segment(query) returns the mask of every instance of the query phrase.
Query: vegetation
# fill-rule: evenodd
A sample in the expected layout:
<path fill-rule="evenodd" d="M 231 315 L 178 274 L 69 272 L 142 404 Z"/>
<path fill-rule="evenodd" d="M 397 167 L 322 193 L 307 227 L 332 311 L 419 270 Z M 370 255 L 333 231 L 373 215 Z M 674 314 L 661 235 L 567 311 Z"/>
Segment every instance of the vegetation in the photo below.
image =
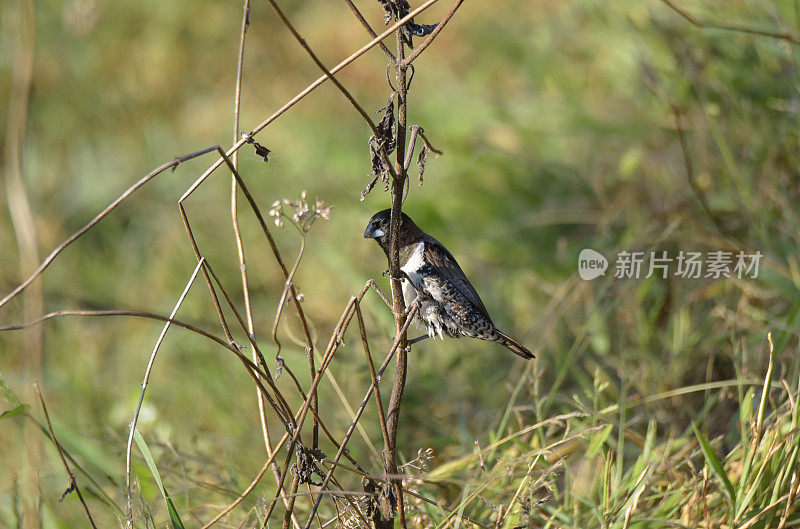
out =
<path fill-rule="evenodd" d="M 405 211 L 456 254 L 498 324 L 537 352 L 537 361 L 526 363 L 493 344 L 464 340 L 424 341 L 411 350 L 397 443 L 408 527 L 699 528 L 786 528 L 799 526 L 800 278 L 800 152 L 798 148 L 800 7 L 795 0 L 577 1 L 567 2 L 466 2 L 430 48 L 417 60 L 409 98 L 409 125 L 418 124 L 443 155 L 428 158 L 422 187 L 413 164 Z M 0 234 L 0 297 L 25 280 L 44 257 L 144 174 L 179 155 L 233 142 L 233 93 L 242 9 L 210 0 L 45 3 L 20 0 L 3 5 L 2 91 L 9 103 Z M 193 271 L 199 275 L 175 317 L 224 337 L 175 203 L 219 154 L 214 151 L 162 172 L 65 250 L 30 288 L 0 309 L 0 527 L 83 527 L 88 517 L 75 491 L 59 498 L 69 484 L 54 435 L 97 527 L 121 526 L 126 520 L 126 443 L 147 363 L 164 322 L 130 316 L 60 316 L 21 331 L 6 328 L 54 311 L 76 309 L 170 313 Z M 275 444 L 286 431 L 268 406 L 263 430 L 253 381 L 235 351 L 192 332 L 172 327 L 164 339 L 152 370 L 132 446 L 134 526 L 203 526 L 244 491 L 262 467 L 268 471 L 219 527 L 258 527 L 276 494 L 275 477 L 265 463 L 264 429 Z M 277 246 L 289 270 L 303 248 L 294 280 L 320 367 L 328 341 L 350 298 L 371 278 L 387 291 L 384 255 L 361 237 L 367 218 L 390 203 L 380 184 L 360 202 L 360 194 L 370 180 L 369 129 L 336 87 L 327 82 L 254 138 L 272 151 L 267 163 L 247 144 L 239 152 L 238 171 L 268 222 Z M 240 131 L 249 131 L 321 74 L 267 3 L 252 3 L 244 59 Z M 223 166 L 182 203 L 204 257 L 240 312 L 244 306 L 237 243 L 230 221 L 230 175 Z M 383 436 L 375 400 L 369 400 L 345 456 L 335 472 L 342 495 L 322 500 L 319 519 L 358 528 L 368 510 L 362 477 L 383 475 Z M 274 376 L 276 344 L 269 338 L 286 282 L 259 225 L 239 193 L 241 239 L 247 258 L 254 332 Z M 371 382 L 354 307 L 353 320 L 319 388 L 319 414 L 335 440 L 342 439 Z M 325 65 L 331 67 L 370 40 L 344 2 L 286 2 L 281 7 Z M 629 279 L 614 278 L 620 252 L 678 256 L 680 252 L 762 253 L 758 276 L 689 278 L 657 273 Z M 301 320 L 289 302 L 277 330 L 284 367 L 275 384 L 295 412 L 302 402 L 290 373 L 306 391 L 311 383 Z M 387 103 L 386 58 L 376 47 L 336 75 L 376 122 Z M 375 368 L 392 346 L 396 322 L 382 300 L 370 290 L 359 305 Z M 330 469 L 337 447 L 319 431 L 320 456 L 280 452 L 276 460 L 298 464 L 294 475 Z M 590 247 L 610 260 L 605 276 L 586 282 L 577 276 L 578 254 Z M 295 231 L 290 220 L 302 190 L 323 219 Z M 315 485 L 301 485 L 293 508 L 302 527 L 313 506 Z M 379 2 L 357 5 L 376 32 L 385 29 Z M 451 9 L 440 2 L 415 20 L 433 24 Z M 247 333 L 231 323 L 233 338 L 250 355 Z M 269 526 L 281 525 L 288 503 L 279 500 Z M 16 152 L 21 154 L 24 191 L 14 184 Z M 380 383 L 384 405 L 389 400 L 391 369 Z M 314 417 L 308 417 L 302 437 L 310 449 Z M 237 319 L 219 292 L 228 323 Z M 37 379 L 49 418 L 32 386 Z"/>

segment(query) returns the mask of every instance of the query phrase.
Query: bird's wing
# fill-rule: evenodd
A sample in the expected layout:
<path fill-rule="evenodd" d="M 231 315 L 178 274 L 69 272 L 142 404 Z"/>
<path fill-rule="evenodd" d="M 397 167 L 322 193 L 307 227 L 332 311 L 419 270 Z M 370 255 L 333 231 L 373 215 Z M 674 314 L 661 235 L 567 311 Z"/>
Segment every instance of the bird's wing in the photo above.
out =
<path fill-rule="evenodd" d="M 469 302 L 491 322 L 491 318 L 477 292 L 469 281 L 453 256 L 444 246 L 433 238 L 429 238 L 425 243 L 424 256 L 426 262 L 433 268 L 432 272 L 447 280 L 465 296 Z"/>

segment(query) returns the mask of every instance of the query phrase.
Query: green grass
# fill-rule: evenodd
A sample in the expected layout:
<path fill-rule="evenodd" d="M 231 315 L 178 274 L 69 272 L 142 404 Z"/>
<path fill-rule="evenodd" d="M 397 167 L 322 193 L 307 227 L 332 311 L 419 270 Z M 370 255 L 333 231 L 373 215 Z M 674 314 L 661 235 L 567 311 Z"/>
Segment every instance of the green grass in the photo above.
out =
<path fill-rule="evenodd" d="M 499 326 L 536 351 L 537 361 L 526 365 L 492 344 L 461 340 L 422 342 L 412 354 L 398 440 L 409 489 L 433 502 L 407 496 L 414 527 L 470 527 L 464 516 L 488 527 L 616 528 L 675 527 L 797 528 L 800 283 L 800 207 L 797 45 L 774 38 L 692 25 L 661 1 L 489 3 L 466 2 L 432 49 L 416 62 L 409 116 L 445 154 L 428 160 L 423 187 L 413 182 L 404 209 L 456 255 Z M 82 2 L 37 5 L 37 42 L 23 162 L 41 258 L 143 174 L 177 155 L 231 140 L 232 93 L 241 9 L 212 2 L 120 2 L 108 7 Z M 40 493 L 44 528 L 84 526 L 86 517 L 73 493 L 58 503 L 67 481 L 30 386 L 36 378 L 45 392 L 54 427 L 96 519 L 103 528 L 124 523 L 125 443 L 146 362 L 162 324 L 127 318 L 61 318 L 42 324 L 43 352 L 38 363 L 33 333 L 0 333 L 0 527 L 18 527 L 26 502 Z M 234 355 L 186 331 L 171 329 L 156 362 L 138 427 L 150 455 L 134 454 L 135 511 L 138 527 L 167 526 L 172 518 L 163 491 L 186 527 L 201 526 L 246 488 L 265 460 L 254 386 Z M 313 226 L 297 279 L 318 346 L 324 346 L 348 299 L 372 276 L 385 288 L 383 255 L 360 237 L 369 216 L 389 203 L 380 186 L 360 203 L 368 172 L 367 129 L 337 91 L 324 86 L 257 138 L 274 152 L 267 165 L 246 149 L 240 154 L 241 173 L 265 213 L 273 201 L 306 191 L 334 206 L 331 219 Z M 41 279 L 43 311 L 72 308 L 139 309 L 168 314 L 196 263 L 174 204 L 212 160 L 204 157 L 159 177 L 60 256 Z M 242 129 L 253 127 L 319 74 L 263 3 L 254 3 L 246 53 Z M 760 251 L 764 256 L 758 279 L 613 279 L 613 270 L 589 283 L 576 277 L 576 259 L 585 247 L 611 258 L 621 251 Z M 199 243 L 240 308 L 239 270 L 229 216 L 229 175 L 214 174 L 186 204 Z M 330 66 L 367 41 L 344 4 L 303 2 L 285 5 L 311 45 Z M 800 8 L 794 0 L 673 2 L 701 22 L 800 34 Z M 257 338 L 272 363 L 269 335 L 283 280 L 251 214 L 241 213 Z M 350 407 L 357 407 L 370 381 L 357 331 L 352 328 L 330 369 Z M 383 55 L 374 51 L 339 76 L 369 112 L 386 105 Z M 5 209 L 0 214 L 0 284 L 3 295 L 22 280 L 15 228 Z M 369 445 L 383 447 L 372 401 L 349 448 L 366 473 L 383 472 Z M 391 343 L 392 314 L 371 294 L 362 306 L 376 363 Z M 221 527 L 255 526 L 275 491 L 270 472 Z M 308 385 L 298 322 L 291 314 L 279 332 L 287 365 Z M 220 333 L 208 295 L 200 285 L 188 295 L 178 317 Z M 323 380 L 320 411 L 338 439 L 352 419 L 332 383 Z M 4 32 L 0 92 L 8 100 L 14 51 L 12 31 Z M 287 263 L 294 260 L 300 241 L 292 230 L 273 230 Z M 0 310 L 0 325 L 23 322 L 26 296 Z M 361 475 L 341 468 L 336 474 L 345 490 L 361 490 Z M 679 111 L 693 171 L 688 174 L 672 107 Z M 375 27 L 383 24 L 377 5 L 359 5 Z M 32 490 L 30 460 L 38 461 L 40 477 Z M 303 495 L 296 500 L 301 522 L 310 502 Z M 293 383 L 284 375 L 277 385 L 292 396 Z M 334 502 L 325 500 L 322 515 L 335 517 Z M 277 421 L 269 428 L 274 440 L 284 433 Z M 320 446 L 329 458 L 336 449 L 325 440 Z M 388 400 L 390 370 L 380 386 Z M 358 517 L 341 504 L 342 519 Z"/>

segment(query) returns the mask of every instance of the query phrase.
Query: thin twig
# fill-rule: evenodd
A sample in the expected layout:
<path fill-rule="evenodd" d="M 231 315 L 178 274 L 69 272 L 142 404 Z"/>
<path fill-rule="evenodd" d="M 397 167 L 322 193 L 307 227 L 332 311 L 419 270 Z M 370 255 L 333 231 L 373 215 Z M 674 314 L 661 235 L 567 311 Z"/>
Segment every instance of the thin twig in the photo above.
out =
<path fill-rule="evenodd" d="M 351 298 L 344 310 L 332 334 L 322 362 L 315 378 L 312 382 L 308 395 L 295 417 L 295 421 L 298 426 L 294 433 L 287 432 L 276 445 L 273 453 L 269 458 L 262 471 L 244 493 L 225 508 L 201 529 L 207 529 L 213 525 L 239 505 L 261 478 L 268 465 L 272 464 L 277 454 L 291 436 L 298 436 L 311 402 L 311 395 L 315 393 L 322 375 L 330 363 L 338 347 L 341 335 L 347 327 L 352 316 L 354 302 L 361 299 L 370 287 L 371 283 L 367 282 L 359 295 Z"/>
<path fill-rule="evenodd" d="M 30 321 L 24 323 L 0 326 L 0 332 L 20 330 L 39 324 L 51 319 L 68 316 L 90 316 L 94 317 L 117 316 L 124 316 L 139 317 L 161 321 L 168 322 L 191 331 L 212 340 L 225 348 L 232 349 L 232 346 L 222 339 L 205 330 L 190 324 L 158 314 L 148 312 L 128 310 L 60 310 L 44 314 Z"/>
<path fill-rule="evenodd" d="M 356 425 L 367 405 L 374 390 L 375 386 L 372 382 L 356 413 L 356 417 L 351 423 L 341 443 L 336 455 L 332 461 L 338 463 L 350 438 L 355 429 Z M 402 332 L 397 335 L 389 352 L 383 363 L 377 372 L 376 380 L 380 378 L 397 351 L 402 341 L 402 337 L 416 315 L 419 306 L 415 304 L 410 312 L 406 321 L 402 328 Z M 310 529 L 314 514 L 317 512 L 322 498 L 318 496 L 313 506 L 307 523 L 304 529 Z M 325 490 L 330 480 L 334 470 L 334 466 L 327 473 L 320 486 L 320 490 Z"/>
<path fill-rule="evenodd" d="M 358 9 L 353 3 L 352 0 L 344 0 L 359 21 L 371 37 L 377 37 L 377 34 L 369 24 Z M 379 42 L 378 45 L 390 62 L 394 62 L 395 58 L 393 53 L 389 49 L 383 42 Z"/>
<path fill-rule="evenodd" d="M 356 303 L 356 309 L 357 321 L 368 366 L 372 382 L 375 389 L 375 394 L 376 404 L 384 442 L 384 449 L 388 451 L 390 449 L 389 440 L 389 434 L 387 430 L 386 419 L 381 397 L 379 385 L 379 381 L 377 378 L 366 334 L 366 330 L 360 306 L 360 303 Z"/>
<path fill-rule="evenodd" d="M 412 125 L 410 129 L 411 133 L 409 138 L 407 151 L 405 158 L 404 167 L 406 172 L 409 170 L 415 148 L 417 138 L 420 137 L 423 141 L 428 150 L 438 155 L 443 155 L 443 152 L 433 146 L 425 135 L 423 129 L 418 125 Z"/>
<path fill-rule="evenodd" d="M 170 326 L 169 320 L 164 325 L 151 354 L 146 369 L 142 383 L 142 387 L 136 409 L 130 425 L 130 430 L 126 450 L 126 473 L 127 525 L 131 527 L 133 514 L 132 501 L 131 478 L 131 459 L 134 434 L 152 369 L 158 351 Z M 196 266 L 178 300 L 169 316 L 170 319 L 174 318 L 193 284 L 196 277 L 203 265 L 204 261 L 202 258 Z"/>
<path fill-rule="evenodd" d="M 42 393 L 36 380 L 34 386 L 44 413 L 51 440 L 56 448 L 60 459 L 69 479 L 68 487 L 62 495 L 60 501 L 71 491 L 75 491 L 82 505 L 91 526 L 95 529 L 97 528 L 82 494 L 79 486 L 68 464 L 55 435 Z"/>
<path fill-rule="evenodd" d="M 254 334 L 254 327 L 247 272 L 247 266 L 238 218 L 238 186 L 235 176 L 231 177 L 231 215 L 239 262 L 241 279 L 248 333 Z M 239 138 L 241 96 L 243 81 L 244 54 L 247 31 L 250 21 L 250 0 L 244 0 L 239 51 L 237 58 L 237 72 L 235 86 L 233 140 L 234 144 Z M 272 454 L 271 444 L 263 393 L 256 387 L 258 411 L 267 457 Z M 238 150 L 230 157 L 233 165 L 238 171 Z M 256 349 L 251 346 L 251 357 L 254 362 L 258 361 Z M 279 478 L 279 470 L 273 463 L 272 468 L 277 481 Z M 292 519 L 295 529 L 299 529 L 299 523 L 294 515 Z"/>

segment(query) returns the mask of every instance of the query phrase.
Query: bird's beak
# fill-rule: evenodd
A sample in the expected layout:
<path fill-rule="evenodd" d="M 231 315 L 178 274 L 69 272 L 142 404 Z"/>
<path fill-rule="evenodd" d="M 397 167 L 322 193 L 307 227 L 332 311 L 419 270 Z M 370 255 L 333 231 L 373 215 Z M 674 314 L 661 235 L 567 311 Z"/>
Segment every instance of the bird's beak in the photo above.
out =
<path fill-rule="evenodd" d="M 377 238 L 381 237 L 385 235 L 385 233 L 382 229 L 378 228 L 372 229 L 372 226 L 368 226 L 364 234 L 364 238 Z"/>

